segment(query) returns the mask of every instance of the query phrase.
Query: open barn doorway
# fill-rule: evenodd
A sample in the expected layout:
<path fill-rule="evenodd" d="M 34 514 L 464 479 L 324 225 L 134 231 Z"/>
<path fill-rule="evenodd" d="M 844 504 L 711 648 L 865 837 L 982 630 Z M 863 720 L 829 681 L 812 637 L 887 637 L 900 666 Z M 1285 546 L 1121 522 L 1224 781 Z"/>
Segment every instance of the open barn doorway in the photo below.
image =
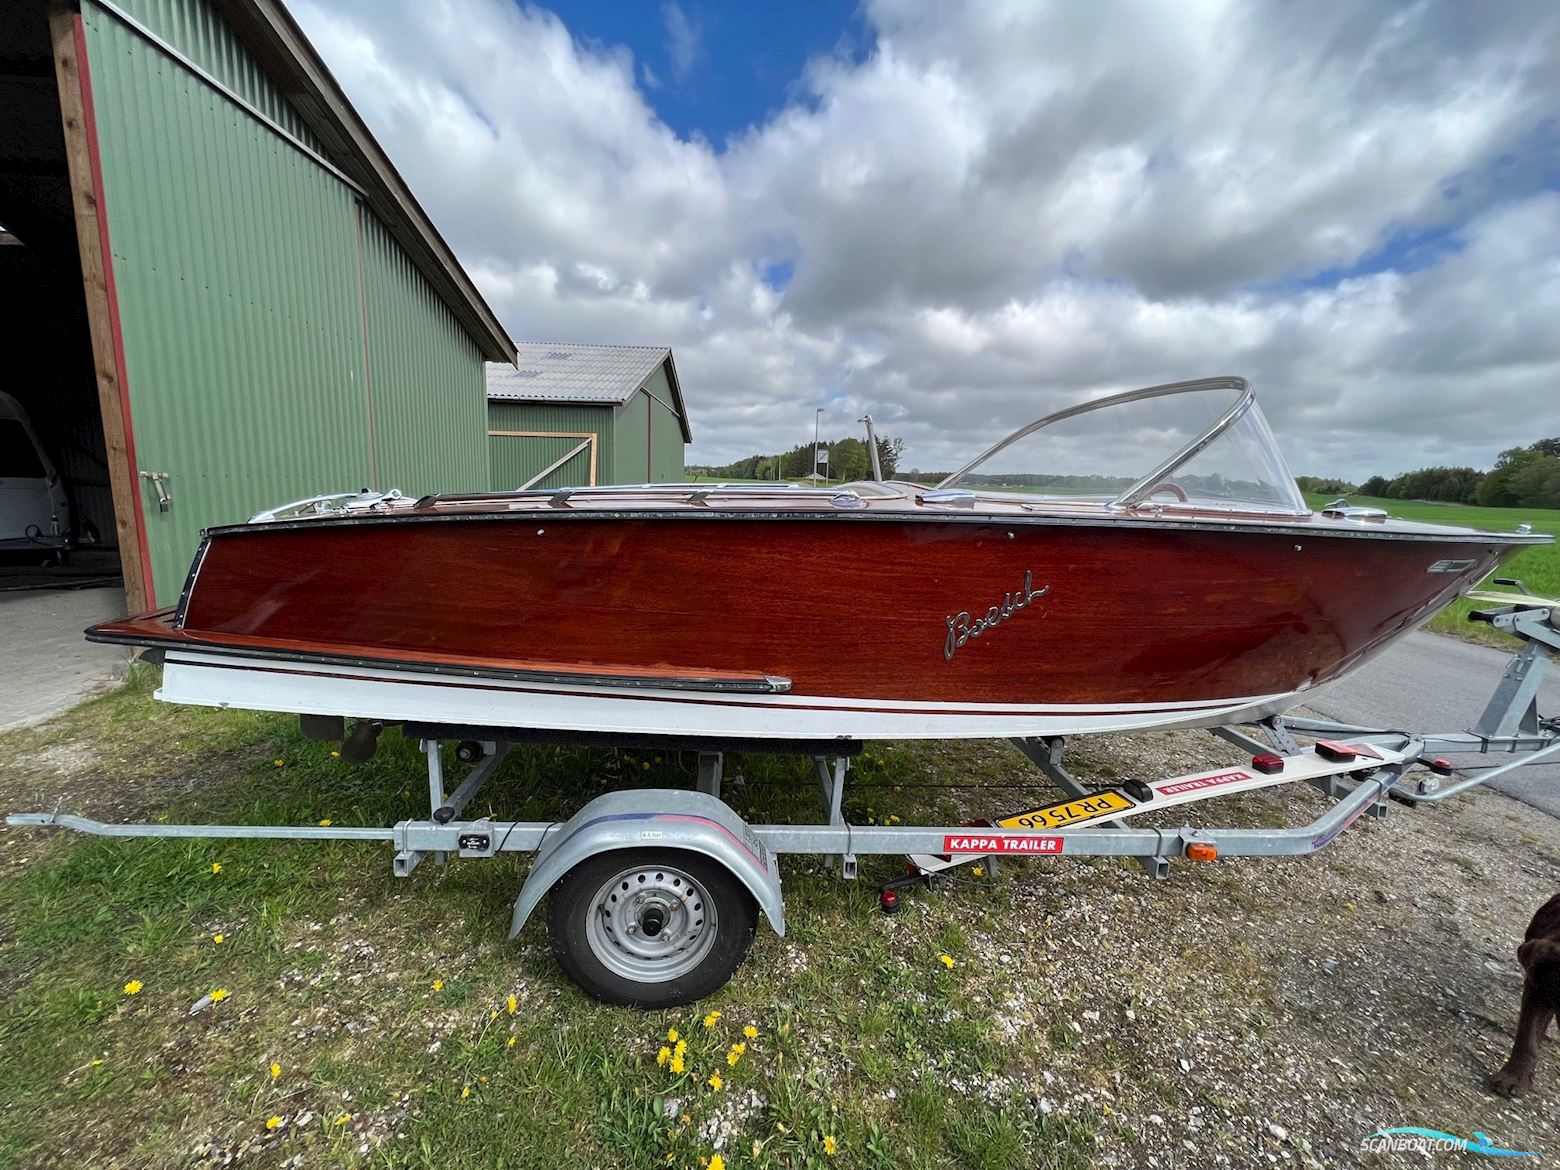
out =
<path fill-rule="evenodd" d="M 88 645 L 80 635 L 85 625 L 121 614 L 126 607 L 108 452 L 96 376 L 48 11 L 44 3 L 0 4 L 0 337 L 4 338 L 0 384 L 0 670 L 5 678 L 0 728 L 31 722 L 119 672 L 125 657 L 118 649 Z"/>

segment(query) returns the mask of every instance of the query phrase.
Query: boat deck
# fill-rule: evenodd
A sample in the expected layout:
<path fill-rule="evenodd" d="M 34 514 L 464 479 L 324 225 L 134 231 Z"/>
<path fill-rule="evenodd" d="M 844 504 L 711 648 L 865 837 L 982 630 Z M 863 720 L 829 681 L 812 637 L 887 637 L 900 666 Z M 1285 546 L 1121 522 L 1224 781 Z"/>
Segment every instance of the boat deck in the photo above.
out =
<path fill-rule="evenodd" d="M 212 529 L 219 532 L 265 524 L 380 518 L 497 517 L 544 514 L 549 515 L 807 517 L 857 514 L 877 518 L 939 517 L 1003 521 L 1120 524 L 1175 524 L 1295 529 L 1319 535 L 1332 534 L 1429 537 L 1521 544 L 1551 543 L 1552 537 L 1538 533 L 1499 533 L 1399 519 L 1368 509 L 1346 508 L 1294 513 L 1226 506 L 1201 500 L 1185 503 L 1168 500 L 1126 509 L 1114 508 L 1108 495 L 1073 497 L 993 489 L 938 489 L 903 481 L 861 481 L 826 487 L 784 483 L 676 483 L 523 489 L 518 491 L 431 495 L 415 499 L 397 493 L 319 497 L 259 514 L 248 524 Z"/>

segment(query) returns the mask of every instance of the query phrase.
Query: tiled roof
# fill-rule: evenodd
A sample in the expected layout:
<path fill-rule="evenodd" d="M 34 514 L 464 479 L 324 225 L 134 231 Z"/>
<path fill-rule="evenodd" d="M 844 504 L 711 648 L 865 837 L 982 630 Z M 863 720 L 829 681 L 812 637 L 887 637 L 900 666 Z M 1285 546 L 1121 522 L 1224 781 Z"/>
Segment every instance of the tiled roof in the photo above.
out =
<path fill-rule="evenodd" d="M 495 400 L 565 402 L 588 404 L 621 404 L 634 394 L 672 353 L 668 347 L 519 342 L 515 366 L 490 362 L 486 369 L 487 398 Z"/>

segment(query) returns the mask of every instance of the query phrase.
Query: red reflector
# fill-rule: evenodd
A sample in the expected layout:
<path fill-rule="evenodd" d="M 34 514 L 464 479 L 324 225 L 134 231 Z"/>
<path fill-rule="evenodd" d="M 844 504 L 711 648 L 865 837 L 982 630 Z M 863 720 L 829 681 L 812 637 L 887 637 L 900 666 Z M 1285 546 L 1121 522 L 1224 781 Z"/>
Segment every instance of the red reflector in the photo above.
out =
<path fill-rule="evenodd" d="M 1285 765 L 1284 757 L 1276 754 L 1258 754 L 1251 757 L 1251 765 L 1253 769 L 1261 773 L 1270 775 L 1281 773 Z"/>
<path fill-rule="evenodd" d="M 1339 762 L 1346 762 L 1356 760 L 1360 753 L 1354 748 L 1348 745 L 1334 741 L 1318 740 L 1314 745 L 1315 753 L 1324 759 Z"/>
<path fill-rule="evenodd" d="M 889 914 L 897 913 L 899 909 L 899 899 L 897 894 L 891 890 L 883 890 L 880 896 L 881 907 L 884 913 Z"/>
<path fill-rule="evenodd" d="M 1434 758 L 1429 760 L 1425 761 L 1427 767 L 1433 772 L 1439 775 L 1445 776 L 1449 776 L 1453 774 L 1453 766 L 1450 761 L 1444 758 Z"/>

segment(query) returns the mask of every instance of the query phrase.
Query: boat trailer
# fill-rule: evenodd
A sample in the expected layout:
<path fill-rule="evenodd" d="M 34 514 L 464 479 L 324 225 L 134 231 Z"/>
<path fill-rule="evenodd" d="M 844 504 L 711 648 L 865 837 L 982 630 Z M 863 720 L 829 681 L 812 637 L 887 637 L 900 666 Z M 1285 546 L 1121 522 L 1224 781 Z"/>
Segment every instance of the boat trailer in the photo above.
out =
<path fill-rule="evenodd" d="M 955 826 L 857 825 L 846 822 L 841 804 L 850 760 L 863 749 L 860 741 L 691 741 L 643 735 L 591 735 L 408 723 L 402 733 L 418 739 L 427 764 L 429 816 L 377 827 L 108 823 L 62 812 L 12 814 L 7 825 L 63 828 L 99 836 L 387 842 L 394 847 L 394 874 L 409 877 L 422 862 L 532 851 L 537 855 L 514 904 L 509 935 L 515 937 L 545 898 L 551 947 L 565 970 L 587 992 L 604 1001 L 656 1008 L 692 1002 L 724 984 L 748 952 L 761 909 L 778 935 L 786 931 L 777 855 L 820 854 L 836 859 L 845 878 L 854 878 L 862 855 L 905 855 L 911 868 L 881 890 L 884 910 L 897 909 L 897 887 L 958 865 L 1009 858 L 1109 856 L 1133 858 L 1156 878 L 1166 878 L 1173 860 L 1304 856 L 1320 851 L 1359 818 L 1385 819 L 1391 798 L 1410 805 L 1439 802 L 1517 769 L 1560 756 L 1560 718 L 1539 715 L 1538 688 L 1560 647 L 1560 604 L 1530 596 L 1520 582 L 1499 580 L 1523 592 L 1475 596 L 1502 604 L 1469 616 L 1522 640 L 1479 720 L 1467 731 L 1427 735 L 1278 715 L 1249 725 L 1210 728 L 1211 733 L 1250 754 L 1250 763 L 1148 781 L 1128 779 L 1103 788 L 1069 772 L 1061 738 L 1013 740 L 1065 799 L 987 822 Z M 565 822 L 512 822 L 462 816 L 518 741 L 697 751 L 696 788 L 611 791 L 590 801 Z M 747 824 L 721 797 L 724 755 L 728 750 L 810 756 L 824 808 L 822 824 Z M 1130 823 L 1139 815 L 1296 781 L 1312 786 L 1333 803 L 1311 824 L 1282 828 L 1150 828 Z M 1511 755 L 1511 760 L 1458 779 L 1445 755 Z M 443 745 L 451 740 L 471 769 L 452 792 L 446 789 Z"/>

